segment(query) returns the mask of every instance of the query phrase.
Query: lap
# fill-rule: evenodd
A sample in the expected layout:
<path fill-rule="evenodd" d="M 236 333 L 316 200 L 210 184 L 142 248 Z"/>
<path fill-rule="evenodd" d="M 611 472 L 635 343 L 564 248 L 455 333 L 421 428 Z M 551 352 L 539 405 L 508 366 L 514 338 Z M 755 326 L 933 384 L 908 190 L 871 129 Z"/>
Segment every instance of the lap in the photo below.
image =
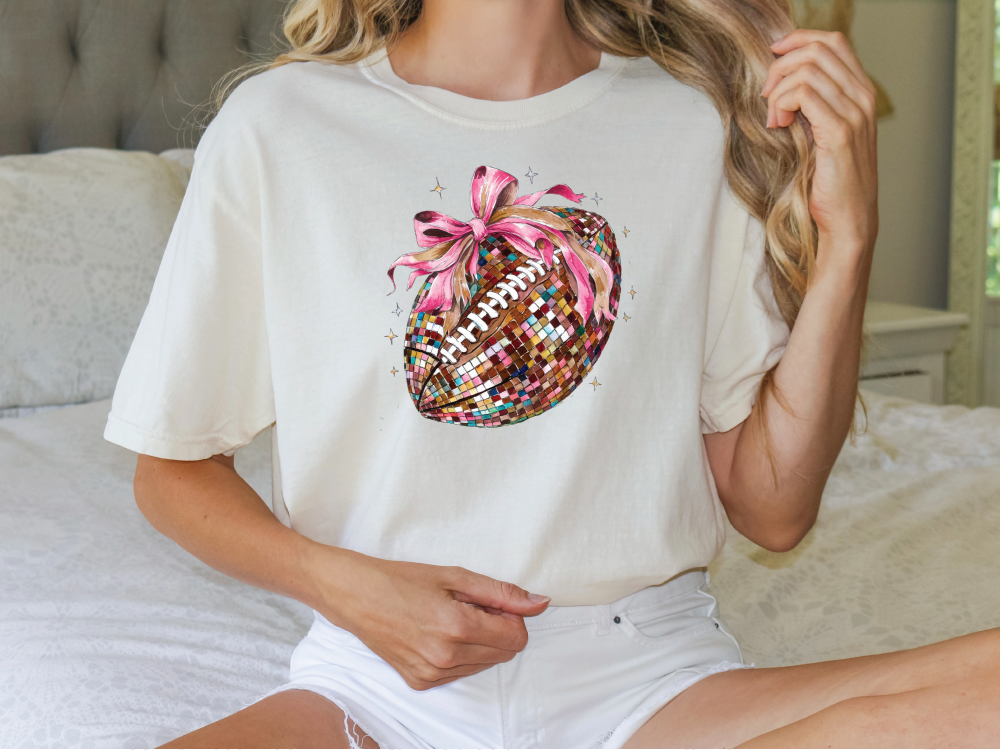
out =
<path fill-rule="evenodd" d="M 746 747 L 814 746 L 847 723 L 864 728 L 867 746 L 891 746 L 870 741 L 872 722 L 880 722 L 884 731 L 886 710 L 925 719 L 947 734 L 950 722 L 960 721 L 966 726 L 985 713 L 980 706 L 988 700 L 997 705 L 993 676 L 1000 667 L 1000 627 L 904 651 L 792 666 L 728 671 L 703 678 L 668 703 L 629 739 L 624 747 L 736 747 L 746 742 Z M 163 746 L 180 748 L 351 747 L 342 711 L 336 704 L 308 690 L 286 690 L 262 700 L 226 718 L 188 734 Z M 369 748 L 377 746 L 372 739 L 352 725 L 359 746 Z M 904 746 L 927 745 L 927 733 L 909 740 L 900 734 Z M 932 738 L 931 745 L 948 747 L 948 736 Z M 853 743 L 845 735 L 837 744 L 847 746 Z M 967 686 L 961 690 L 943 690 L 952 685 Z"/>
<path fill-rule="evenodd" d="M 1000 629 L 992 629 L 908 650 L 786 667 L 739 670 L 709 676 L 691 686 L 667 704 L 630 738 L 625 747 L 731 747 L 799 721 L 844 701 L 865 696 L 886 696 L 971 681 L 984 672 L 1000 668 Z"/>
<path fill-rule="evenodd" d="M 162 746 L 168 748 L 350 748 L 351 744 L 348 737 L 344 714 L 336 704 L 313 692 L 304 690 L 287 690 L 267 697 L 236 713 L 185 735 Z M 368 736 L 352 723 L 349 730 L 354 734 L 356 745 L 365 748 L 378 747 Z"/>

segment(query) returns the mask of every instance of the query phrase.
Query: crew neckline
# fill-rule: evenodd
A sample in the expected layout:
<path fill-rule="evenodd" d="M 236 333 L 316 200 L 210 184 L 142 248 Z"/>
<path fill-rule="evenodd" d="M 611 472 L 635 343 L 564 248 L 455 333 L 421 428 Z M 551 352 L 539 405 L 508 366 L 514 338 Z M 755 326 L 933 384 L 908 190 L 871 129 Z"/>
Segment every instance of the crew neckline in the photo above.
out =
<path fill-rule="evenodd" d="M 392 68 L 388 54 L 382 49 L 359 62 L 358 66 L 368 80 L 402 96 L 421 108 L 438 116 L 470 126 L 491 129 L 512 129 L 536 126 L 570 114 L 591 103 L 608 91 L 618 80 L 626 68 L 628 58 L 611 55 L 602 51 L 598 67 L 556 89 L 525 99 L 502 101 L 476 99 L 437 87 L 411 84 L 399 77 Z"/>

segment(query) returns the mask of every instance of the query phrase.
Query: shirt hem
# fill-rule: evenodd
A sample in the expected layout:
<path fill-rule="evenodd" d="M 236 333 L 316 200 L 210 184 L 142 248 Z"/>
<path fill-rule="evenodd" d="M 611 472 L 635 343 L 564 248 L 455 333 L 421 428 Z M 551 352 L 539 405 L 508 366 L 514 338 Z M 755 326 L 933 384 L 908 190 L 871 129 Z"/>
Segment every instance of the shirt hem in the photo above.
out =
<path fill-rule="evenodd" d="M 700 410 L 703 424 L 703 434 L 709 434 L 717 432 L 727 432 L 745 421 L 751 414 L 760 378 L 754 380 L 751 387 L 747 387 L 740 396 L 727 405 L 719 409 L 710 410 L 702 406 Z M 710 428 L 706 431 L 704 427 Z"/>
<path fill-rule="evenodd" d="M 235 450 L 248 444 L 264 429 L 274 423 L 272 420 L 254 432 L 250 439 L 234 439 L 221 436 L 202 436 L 191 438 L 158 435 L 118 418 L 113 414 L 109 414 L 108 421 L 103 435 L 104 439 L 134 452 L 165 459 L 190 461 L 207 459 L 215 455 L 227 453 L 231 455 Z"/>

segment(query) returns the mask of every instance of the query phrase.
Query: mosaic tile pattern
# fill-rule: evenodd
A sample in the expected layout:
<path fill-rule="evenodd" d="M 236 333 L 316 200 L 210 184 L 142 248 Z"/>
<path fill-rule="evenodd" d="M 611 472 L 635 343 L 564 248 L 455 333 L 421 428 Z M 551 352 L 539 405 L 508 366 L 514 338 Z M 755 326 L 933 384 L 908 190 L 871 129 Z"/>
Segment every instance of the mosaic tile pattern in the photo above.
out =
<path fill-rule="evenodd" d="M 451 332 L 443 330 L 444 315 L 410 312 L 404 343 L 404 359 L 408 390 L 421 415 L 442 422 L 484 427 L 494 427 L 519 422 L 552 408 L 570 395 L 589 373 L 600 356 L 615 321 L 605 319 L 598 325 L 593 314 L 585 322 L 573 308 L 577 301 L 564 264 L 558 263 L 549 269 L 519 253 L 505 239 L 490 235 L 479 245 L 479 277 L 471 287 L 472 299 Z M 620 294 L 621 266 L 614 235 L 603 216 L 576 208 L 546 207 L 548 211 L 568 219 L 581 246 L 597 251 L 613 270 L 614 281 L 610 297 L 610 311 L 617 316 Z M 427 278 L 414 303 L 414 311 L 431 287 Z M 521 278 L 520 283 L 508 280 L 508 274 Z"/>

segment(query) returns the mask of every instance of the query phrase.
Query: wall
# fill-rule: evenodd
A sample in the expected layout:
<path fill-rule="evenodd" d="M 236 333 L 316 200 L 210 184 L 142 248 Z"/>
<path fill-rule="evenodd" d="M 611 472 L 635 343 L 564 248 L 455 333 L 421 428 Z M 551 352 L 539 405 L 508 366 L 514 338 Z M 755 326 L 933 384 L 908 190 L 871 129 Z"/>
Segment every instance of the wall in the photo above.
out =
<path fill-rule="evenodd" d="M 948 262 L 956 6 L 954 0 L 857 0 L 852 34 L 859 57 L 868 72 L 887 90 L 896 112 L 878 121 L 880 227 L 869 293 L 871 299 L 939 308 L 947 307 Z"/>

